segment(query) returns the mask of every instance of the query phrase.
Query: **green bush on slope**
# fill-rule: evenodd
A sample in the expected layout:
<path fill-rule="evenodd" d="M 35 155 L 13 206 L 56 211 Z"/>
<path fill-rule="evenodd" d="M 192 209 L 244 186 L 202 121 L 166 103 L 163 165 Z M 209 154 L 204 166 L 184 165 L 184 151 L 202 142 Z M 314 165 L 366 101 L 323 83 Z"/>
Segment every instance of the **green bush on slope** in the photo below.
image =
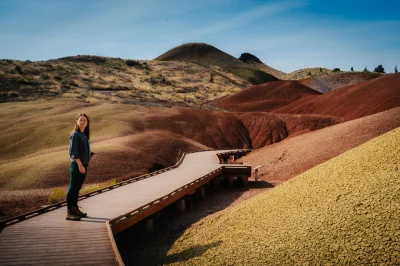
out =
<path fill-rule="evenodd" d="M 201 220 L 186 231 L 174 244 L 164 259 L 164 263 L 176 265 L 321 265 L 360 265 L 371 264 L 396 265 L 400 264 L 400 136 L 400 128 L 397 128 L 310 170 L 269 191 L 211 217 Z"/>

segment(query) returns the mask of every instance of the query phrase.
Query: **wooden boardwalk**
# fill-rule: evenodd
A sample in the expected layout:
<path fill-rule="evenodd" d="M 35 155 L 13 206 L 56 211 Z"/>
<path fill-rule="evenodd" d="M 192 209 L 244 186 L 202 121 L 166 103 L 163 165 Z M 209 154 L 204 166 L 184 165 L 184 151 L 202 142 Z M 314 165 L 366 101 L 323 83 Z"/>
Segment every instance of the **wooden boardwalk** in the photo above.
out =
<path fill-rule="evenodd" d="M 78 222 L 65 220 L 66 206 L 54 210 L 8 226 L 0 234 L 0 265 L 118 265 L 115 254 L 106 224 L 107 222 L 148 204 L 167 195 L 176 190 L 198 181 L 201 178 L 222 167 L 216 154 L 228 151 L 207 151 L 188 154 L 177 168 L 85 199 L 78 202 L 80 208 L 88 213 L 88 217 Z M 128 220 L 124 217 L 119 220 Z M 228 165 L 231 167 L 236 165 Z"/>

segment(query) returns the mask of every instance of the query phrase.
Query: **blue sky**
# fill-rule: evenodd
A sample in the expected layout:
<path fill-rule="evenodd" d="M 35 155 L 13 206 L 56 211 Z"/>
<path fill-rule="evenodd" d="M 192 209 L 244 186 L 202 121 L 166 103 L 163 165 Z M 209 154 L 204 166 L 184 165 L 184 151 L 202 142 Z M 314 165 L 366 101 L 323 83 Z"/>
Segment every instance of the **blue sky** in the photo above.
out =
<path fill-rule="evenodd" d="M 210 44 L 235 57 L 239 57 L 241 53 L 248 52 L 253 54 L 266 64 L 284 72 L 291 72 L 302 68 L 313 67 L 339 68 L 348 71 L 353 66 L 355 70 L 362 70 L 366 67 L 371 70 L 381 63 L 387 72 L 393 72 L 396 65 L 400 66 L 400 1 L 364 1 L 338 0 L 334 1 L 298 0 L 276 1 L 246 0 L 149 0 L 143 1 L 101 0 L 0 0 L 0 58 L 37 61 L 84 54 L 137 59 L 151 60 L 170 49 L 187 42 L 202 42 Z"/>

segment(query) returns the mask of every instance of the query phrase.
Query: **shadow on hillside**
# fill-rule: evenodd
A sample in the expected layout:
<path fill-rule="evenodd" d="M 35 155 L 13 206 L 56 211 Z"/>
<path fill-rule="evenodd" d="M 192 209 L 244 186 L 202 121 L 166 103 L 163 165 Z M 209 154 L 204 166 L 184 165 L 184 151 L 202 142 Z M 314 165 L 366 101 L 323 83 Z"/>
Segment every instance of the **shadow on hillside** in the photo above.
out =
<path fill-rule="evenodd" d="M 194 194 L 187 202 L 187 209 L 185 213 L 177 213 L 173 204 L 161 211 L 160 219 L 154 219 L 154 228 L 153 232 L 145 232 L 143 223 L 139 223 L 117 235 L 116 241 L 122 257 L 126 265 L 159 265 L 176 262 L 179 257 L 177 254 L 171 255 L 166 255 L 176 240 L 182 236 L 186 229 L 206 216 L 211 215 L 226 208 L 240 198 L 246 199 L 256 194 L 273 186 L 267 182 L 263 181 L 259 182 L 249 182 L 249 187 L 242 187 L 236 186 L 230 189 L 223 184 L 219 190 L 207 189 L 205 199 L 199 200 Z M 188 253 L 192 257 L 201 256 L 206 250 L 221 244 L 219 241 L 218 242 L 203 246 L 190 247 L 192 252 Z M 251 195 L 245 197 L 244 192 Z"/>
<path fill-rule="evenodd" d="M 165 264 L 169 264 L 177 262 L 183 262 L 188 260 L 194 257 L 200 256 L 207 251 L 207 250 L 218 246 L 221 245 L 222 241 L 219 241 L 205 245 L 198 245 L 182 251 L 181 252 L 169 255 L 166 255 L 164 260 L 163 263 Z"/>

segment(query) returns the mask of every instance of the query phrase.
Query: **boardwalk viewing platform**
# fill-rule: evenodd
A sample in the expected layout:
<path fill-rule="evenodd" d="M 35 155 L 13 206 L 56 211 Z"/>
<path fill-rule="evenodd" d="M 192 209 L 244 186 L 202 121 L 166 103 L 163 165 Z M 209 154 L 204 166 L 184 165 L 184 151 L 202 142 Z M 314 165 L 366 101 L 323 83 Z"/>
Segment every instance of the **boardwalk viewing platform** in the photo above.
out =
<path fill-rule="evenodd" d="M 53 205 L 28 214 L 1 222 L 0 245 L 0 265 L 124 265 L 114 240 L 114 235 L 119 233 L 142 220 L 148 221 L 148 226 L 152 226 L 152 216 L 169 205 L 175 203 L 184 209 L 184 196 L 196 193 L 204 193 L 204 186 L 212 183 L 217 185 L 222 177 L 228 179 L 228 184 L 233 182 L 235 177 L 241 180 L 243 184 L 247 184 L 248 178 L 251 174 L 251 167 L 239 164 L 232 164 L 235 158 L 249 152 L 251 150 L 224 150 L 222 151 L 209 151 L 186 154 L 177 165 L 146 175 L 122 182 L 116 185 L 82 196 L 78 203 L 81 208 L 88 212 L 88 216 L 77 222 L 65 220 L 66 210 L 65 202 Z"/>

